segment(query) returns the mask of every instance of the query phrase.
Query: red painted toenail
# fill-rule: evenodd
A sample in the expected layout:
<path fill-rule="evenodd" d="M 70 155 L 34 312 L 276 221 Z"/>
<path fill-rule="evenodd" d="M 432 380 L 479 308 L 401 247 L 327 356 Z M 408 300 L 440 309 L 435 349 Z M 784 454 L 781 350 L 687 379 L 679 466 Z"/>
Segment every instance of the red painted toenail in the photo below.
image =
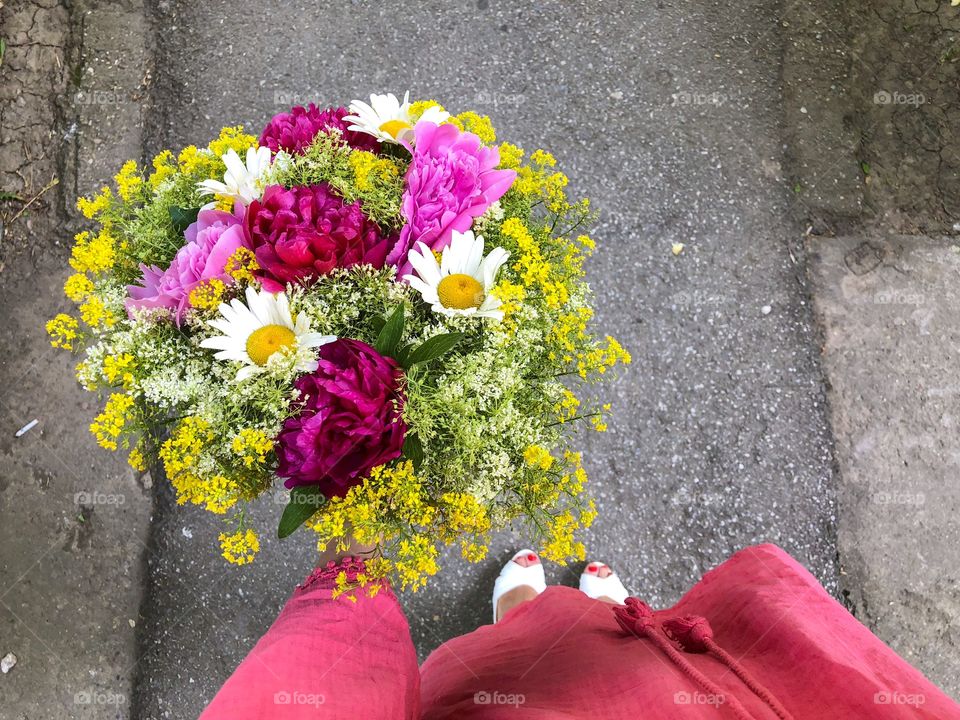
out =
<path fill-rule="evenodd" d="M 590 565 L 586 568 L 588 572 L 596 572 L 599 568 L 595 565 Z"/>
<path fill-rule="evenodd" d="M 534 561 L 538 559 L 536 554 L 530 553 L 532 554 L 528 554 L 527 559 L 530 561 Z"/>

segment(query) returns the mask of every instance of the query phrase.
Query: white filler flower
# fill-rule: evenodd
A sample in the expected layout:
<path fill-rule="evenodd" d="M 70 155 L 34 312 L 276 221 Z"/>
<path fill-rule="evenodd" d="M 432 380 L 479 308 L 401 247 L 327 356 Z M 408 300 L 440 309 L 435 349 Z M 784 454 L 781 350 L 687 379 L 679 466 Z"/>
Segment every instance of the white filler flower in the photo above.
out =
<path fill-rule="evenodd" d="M 499 320 L 503 317 L 500 300 L 491 295 L 499 268 L 509 259 L 509 253 L 499 246 L 484 257 L 484 239 L 480 236 L 475 237 L 472 231 L 461 233 L 454 231 L 450 245 L 443 250 L 439 265 L 434 253 L 423 243 L 418 243 L 419 250 L 411 249 L 407 258 L 416 271 L 416 275 L 405 275 L 403 279 L 423 296 L 424 301 L 431 303 L 433 311 L 449 316 L 457 315 L 487 317 Z"/>
<path fill-rule="evenodd" d="M 247 148 L 246 164 L 232 148 L 222 158 L 226 168 L 223 182 L 210 179 L 197 183 L 202 195 L 216 194 L 236 198 L 246 205 L 261 198 L 265 178 L 271 167 L 271 150 L 267 147 Z"/>
<path fill-rule="evenodd" d="M 223 319 L 211 320 L 208 324 L 225 334 L 206 339 L 201 342 L 202 347 L 219 350 L 214 357 L 221 360 L 244 362 L 235 379 L 241 381 L 267 370 L 268 362 L 278 353 L 294 357 L 296 371 L 311 372 L 318 368 L 315 349 L 337 338 L 312 332 L 309 319 L 303 312 L 294 320 L 290 311 L 286 293 L 274 294 L 264 290 L 257 291 L 249 286 L 246 290 L 246 304 L 236 297 L 229 304 L 223 303 L 218 307 Z"/>
<path fill-rule="evenodd" d="M 411 133 L 414 119 L 410 113 L 409 90 L 405 94 L 402 104 L 392 92 L 384 95 L 371 94 L 369 105 L 359 100 L 352 101 L 348 108 L 352 115 L 344 116 L 343 121 L 353 123 L 347 129 L 372 135 L 382 142 L 397 143 Z M 439 124 L 450 118 L 450 114 L 436 106 L 431 106 L 424 111 L 418 120 L 425 120 Z"/>

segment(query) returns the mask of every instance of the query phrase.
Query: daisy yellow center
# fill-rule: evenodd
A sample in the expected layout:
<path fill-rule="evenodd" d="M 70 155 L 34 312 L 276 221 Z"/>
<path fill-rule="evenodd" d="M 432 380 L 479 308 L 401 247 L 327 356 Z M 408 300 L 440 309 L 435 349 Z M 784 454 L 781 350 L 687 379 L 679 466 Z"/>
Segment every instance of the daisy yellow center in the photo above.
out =
<path fill-rule="evenodd" d="M 464 274 L 451 274 L 441 280 L 437 287 L 437 292 L 441 303 L 444 307 L 461 310 L 480 307 L 485 298 L 484 289 L 480 282 L 471 276 Z"/>
<path fill-rule="evenodd" d="M 246 351 L 252 361 L 261 366 L 265 365 L 270 357 L 277 351 L 295 344 L 296 337 L 293 331 L 287 326 L 273 324 L 264 326 L 251 333 L 246 342 Z"/>
<path fill-rule="evenodd" d="M 380 130 L 388 134 L 392 137 L 396 139 L 403 130 L 409 129 L 412 125 L 402 120 L 394 119 L 382 123 L 379 127 Z"/>

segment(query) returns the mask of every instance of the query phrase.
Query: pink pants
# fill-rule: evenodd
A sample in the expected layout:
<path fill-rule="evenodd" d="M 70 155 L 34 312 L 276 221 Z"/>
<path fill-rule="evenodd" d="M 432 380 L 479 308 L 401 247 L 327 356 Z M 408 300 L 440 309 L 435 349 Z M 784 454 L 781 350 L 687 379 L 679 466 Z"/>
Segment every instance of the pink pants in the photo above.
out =
<path fill-rule="evenodd" d="M 514 608 L 498 625 L 488 625 L 439 646 L 419 670 L 404 614 L 394 594 L 387 589 L 373 598 L 331 599 L 333 579 L 342 566 L 316 571 L 293 595 L 277 619 L 205 710 L 200 720 L 301 720 L 309 718 L 409 718 L 612 719 L 737 718 L 741 720 L 854 718 L 943 720 L 960 717 L 960 707 L 862 626 L 795 561 L 774 545 L 764 545 L 745 549 L 708 574 L 671 609 L 651 612 L 639 600 L 614 608 L 566 587 L 552 587 L 534 600 Z M 348 562 L 345 569 L 355 573 L 361 566 Z"/>

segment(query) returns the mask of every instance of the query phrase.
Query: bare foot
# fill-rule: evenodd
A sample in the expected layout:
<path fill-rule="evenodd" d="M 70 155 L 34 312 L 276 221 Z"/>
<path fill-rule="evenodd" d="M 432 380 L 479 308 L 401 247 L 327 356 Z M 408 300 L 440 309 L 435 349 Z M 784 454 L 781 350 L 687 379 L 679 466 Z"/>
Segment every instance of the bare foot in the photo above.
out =
<path fill-rule="evenodd" d="M 532 587 L 527 585 L 521 585 L 506 592 L 499 598 L 496 615 L 496 621 L 499 622 L 504 615 L 511 609 L 524 602 L 534 599 L 538 594 L 536 590 Z M 539 557 L 534 553 L 517 557 L 513 561 L 525 568 L 540 563 Z"/>

